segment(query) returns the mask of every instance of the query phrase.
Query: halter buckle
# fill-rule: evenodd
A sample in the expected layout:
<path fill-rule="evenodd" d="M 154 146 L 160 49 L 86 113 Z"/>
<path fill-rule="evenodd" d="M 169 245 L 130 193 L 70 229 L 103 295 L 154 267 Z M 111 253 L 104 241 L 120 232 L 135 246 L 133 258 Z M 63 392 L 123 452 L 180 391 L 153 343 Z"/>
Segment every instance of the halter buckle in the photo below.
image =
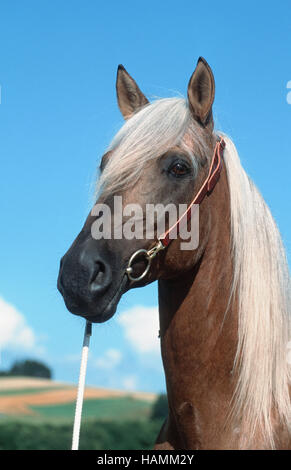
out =
<path fill-rule="evenodd" d="M 152 259 L 156 256 L 158 252 L 164 249 L 165 249 L 165 247 L 160 239 L 157 244 L 154 247 L 147 251 L 147 254 L 150 259 Z"/>

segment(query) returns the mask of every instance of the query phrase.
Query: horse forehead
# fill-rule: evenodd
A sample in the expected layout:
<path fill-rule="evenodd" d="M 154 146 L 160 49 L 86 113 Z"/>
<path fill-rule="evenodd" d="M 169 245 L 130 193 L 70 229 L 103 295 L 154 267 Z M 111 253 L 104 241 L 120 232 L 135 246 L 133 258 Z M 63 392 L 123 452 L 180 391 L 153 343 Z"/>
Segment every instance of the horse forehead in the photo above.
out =
<path fill-rule="evenodd" d="M 192 149 L 194 149 L 195 145 L 195 142 L 193 141 L 193 137 L 190 136 L 189 133 L 186 133 L 183 137 L 183 143 L 188 147 Z"/>

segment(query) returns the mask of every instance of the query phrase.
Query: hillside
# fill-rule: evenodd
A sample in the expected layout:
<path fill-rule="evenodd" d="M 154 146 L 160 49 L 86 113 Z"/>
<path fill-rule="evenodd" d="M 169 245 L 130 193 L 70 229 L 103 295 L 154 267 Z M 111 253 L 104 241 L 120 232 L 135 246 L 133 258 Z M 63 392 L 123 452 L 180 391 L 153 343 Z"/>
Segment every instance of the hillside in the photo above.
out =
<path fill-rule="evenodd" d="M 7 417 L 19 417 L 24 416 L 50 418 L 73 418 L 77 391 L 76 386 L 70 384 L 58 382 L 50 380 L 26 377 L 4 377 L 0 379 L 0 415 Z M 87 386 L 84 398 L 84 418 L 89 417 L 101 419 L 136 419 L 145 418 L 149 416 L 152 404 L 156 398 L 155 394 L 136 392 L 131 393 L 119 390 L 113 390 Z"/>

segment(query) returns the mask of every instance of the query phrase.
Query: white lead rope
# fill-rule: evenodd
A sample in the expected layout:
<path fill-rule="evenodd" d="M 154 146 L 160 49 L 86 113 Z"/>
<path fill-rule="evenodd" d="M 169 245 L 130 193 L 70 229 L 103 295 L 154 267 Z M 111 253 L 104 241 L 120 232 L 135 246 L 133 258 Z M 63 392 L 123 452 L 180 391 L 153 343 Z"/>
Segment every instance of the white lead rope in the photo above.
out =
<path fill-rule="evenodd" d="M 72 450 L 78 450 L 79 446 L 79 441 L 81 420 L 83 403 L 85 384 L 86 372 L 90 339 L 92 331 L 92 326 L 91 322 L 86 321 L 85 331 L 84 336 L 82 352 L 80 371 L 79 377 L 76 406 L 74 422 L 72 444 Z"/>

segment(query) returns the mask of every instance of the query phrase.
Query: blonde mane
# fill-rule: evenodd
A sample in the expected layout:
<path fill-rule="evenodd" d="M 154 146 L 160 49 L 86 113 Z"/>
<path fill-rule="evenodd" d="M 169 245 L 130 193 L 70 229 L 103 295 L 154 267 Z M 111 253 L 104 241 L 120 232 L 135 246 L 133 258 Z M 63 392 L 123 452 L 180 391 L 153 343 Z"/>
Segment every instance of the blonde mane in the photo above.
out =
<path fill-rule="evenodd" d="M 233 403 L 233 412 L 239 416 L 243 416 L 248 428 L 249 443 L 258 429 L 274 447 L 273 425 L 274 411 L 281 420 L 290 426 L 290 401 L 288 387 L 290 380 L 287 361 L 287 344 L 290 333 L 290 277 L 284 249 L 277 227 L 269 210 L 258 190 L 250 180 L 241 165 L 235 146 L 229 138 L 224 136 L 226 143 L 224 157 L 230 193 L 232 254 L 234 266 L 232 296 L 236 295 L 239 303 L 238 322 L 238 346 L 234 365 L 239 373 Z M 133 184 L 141 176 L 143 168 L 152 159 L 163 153 L 170 147 L 178 144 L 183 146 L 190 154 L 194 164 L 198 165 L 197 160 L 182 138 L 186 133 L 194 140 L 204 155 L 207 147 L 203 141 L 203 135 L 192 119 L 186 100 L 179 98 L 161 99 L 146 106 L 126 122 L 111 143 L 108 150 L 113 150 L 113 154 L 100 177 L 98 188 L 107 193 L 112 193 Z"/>
<path fill-rule="evenodd" d="M 224 156 L 230 192 L 232 252 L 234 269 L 232 293 L 236 293 L 239 304 L 238 344 L 235 362 L 239 375 L 234 398 L 234 411 L 243 416 L 248 428 L 248 439 L 250 443 L 255 430 L 260 430 L 274 448 L 274 440 L 272 422 L 274 418 L 271 414 L 272 407 L 281 420 L 290 426 L 290 399 L 288 387 L 290 380 L 290 369 L 287 362 L 287 345 L 290 334 L 291 305 L 290 290 L 290 276 L 284 248 L 279 232 L 270 211 L 259 192 L 242 167 L 234 144 L 228 137 L 223 136 L 226 142 Z"/>

